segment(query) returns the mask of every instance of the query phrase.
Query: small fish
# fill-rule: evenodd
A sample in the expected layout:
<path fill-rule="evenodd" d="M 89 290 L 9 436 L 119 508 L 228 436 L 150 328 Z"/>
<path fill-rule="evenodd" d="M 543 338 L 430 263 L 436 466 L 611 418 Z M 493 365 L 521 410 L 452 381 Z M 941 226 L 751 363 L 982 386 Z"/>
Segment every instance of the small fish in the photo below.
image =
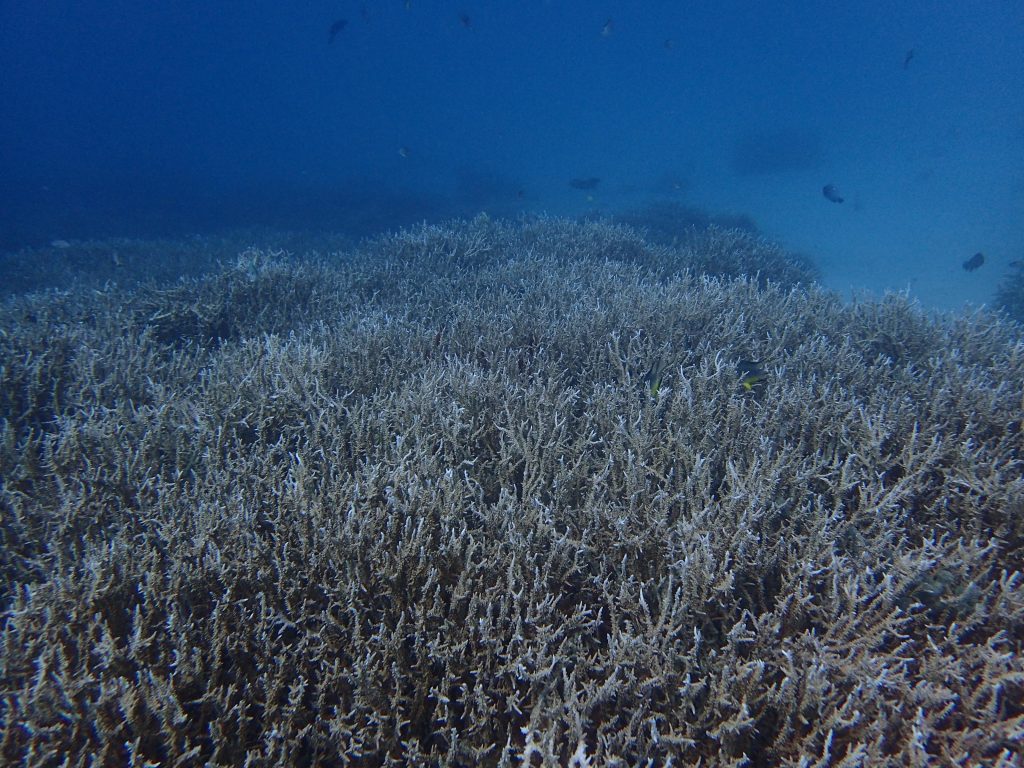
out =
<path fill-rule="evenodd" d="M 470 16 L 465 12 L 461 12 L 459 15 L 459 19 L 463 27 L 467 29 L 472 29 L 472 20 Z"/>
<path fill-rule="evenodd" d="M 569 186 L 575 189 L 584 190 L 592 190 L 596 189 L 601 180 L 599 177 L 588 177 L 586 178 L 575 178 L 569 181 Z"/>
<path fill-rule="evenodd" d="M 985 259 L 983 253 L 977 252 L 963 263 L 963 269 L 969 272 L 975 271 L 983 265 Z"/>
<path fill-rule="evenodd" d="M 345 29 L 348 23 L 347 19 L 338 19 L 332 23 L 329 29 L 328 44 L 332 44 L 334 41 L 337 35 Z"/>
<path fill-rule="evenodd" d="M 754 393 L 760 393 L 766 388 L 768 379 L 768 373 L 759 362 L 748 360 L 742 360 L 738 362 L 739 383 L 745 392 Z"/>
<path fill-rule="evenodd" d="M 651 396 L 656 400 L 664 382 L 665 374 L 669 371 L 669 366 L 664 360 L 658 359 L 653 364 L 643 379 Z"/>
<path fill-rule="evenodd" d="M 910 49 L 906 52 L 902 67 L 905 70 L 909 69 L 910 62 L 914 58 L 915 54 L 914 49 Z"/>
<path fill-rule="evenodd" d="M 398 155 L 404 159 L 408 159 L 411 155 L 411 150 L 405 146 L 401 146 L 398 150 Z"/>
<path fill-rule="evenodd" d="M 602 28 L 601 33 L 602 37 L 609 37 L 613 34 L 614 30 L 614 25 L 613 20 L 610 18 L 606 20 L 606 21 Z"/>
<path fill-rule="evenodd" d="M 844 199 L 839 192 L 835 185 L 831 184 L 828 184 L 824 186 L 822 191 L 825 198 L 834 203 L 843 203 Z"/>

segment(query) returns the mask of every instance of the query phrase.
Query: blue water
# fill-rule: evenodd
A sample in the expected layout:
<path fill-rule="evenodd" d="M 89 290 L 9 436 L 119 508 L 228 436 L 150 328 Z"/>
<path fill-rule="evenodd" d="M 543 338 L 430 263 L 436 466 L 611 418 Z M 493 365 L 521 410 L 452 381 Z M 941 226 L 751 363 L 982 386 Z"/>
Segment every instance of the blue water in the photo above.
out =
<path fill-rule="evenodd" d="M 216 2 L 139 3 L 133 0 L 0 0 L 0 250 L 71 238 L 162 235 L 250 225 L 333 228 L 361 235 L 422 220 L 487 211 L 499 216 L 534 210 L 567 215 L 617 211 L 668 198 L 717 212 L 746 213 L 773 239 L 818 261 L 826 283 L 840 291 L 906 289 L 930 306 L 948 308 L 987 301 L 1012 260 L 1024 258 L 1024 8 L 1020 1 L 819 3 L 534 1 Z M 987 262 L 969 274 L 960 264 L 979 250 Z M 845 202 L 832 204 L 821 194 L 824 184 L 835 184 Z M 573 189 L 571 178 L 600 178 L 594 190 Z M 346 22 L 329 43 L 331 25 Z"/>

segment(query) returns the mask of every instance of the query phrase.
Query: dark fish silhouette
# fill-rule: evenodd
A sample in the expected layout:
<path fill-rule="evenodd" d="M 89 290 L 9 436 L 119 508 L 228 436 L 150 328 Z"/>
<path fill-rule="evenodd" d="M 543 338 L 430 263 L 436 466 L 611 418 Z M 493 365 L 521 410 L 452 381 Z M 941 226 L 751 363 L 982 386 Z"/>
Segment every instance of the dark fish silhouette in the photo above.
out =
<path fill-rule="evenodd" d="M 979 251 L 963 263 L 963 269 L 970 272 L 976 270 L 982 266 L 984 262 L 984 255 Z"/>
<path fill-rule="evenodd" d="M 344 30 L 348 23 L 347 19 L 338 19 L 332 23 L 329 29 L 328 44 L 332 44 L 339 33 Z"/>
<path fill-rule="evenodd" d="M 596 189 L 601 180 L 599 177 L 589 177 L 587 178 L 575 178 L 569 181 L 569 186 L 575 189 L 584 190 L 591 190 Z"/>
<path fill-rule="evenodd" d="M 822 191 L 825 198 L 834 203 L 843 203 L 844 199 L 841 195 L 836 187 L 832 183 L 824 186 Z"/>
<path fill-rule="evenodd" d="M 465 12 L 461 12 L 459 15 L 459 19 L 463 27 L 467 29 L 472 29 L 472 20 L 470 16 Z"/>
<path fill-rule="evenodd" d="M 903 63 L 903 69 L 906 70 L 908 69 L 911 61 L 914 57 L 915 53 L 914 49 L 909 49 L 906 54 Z"/>

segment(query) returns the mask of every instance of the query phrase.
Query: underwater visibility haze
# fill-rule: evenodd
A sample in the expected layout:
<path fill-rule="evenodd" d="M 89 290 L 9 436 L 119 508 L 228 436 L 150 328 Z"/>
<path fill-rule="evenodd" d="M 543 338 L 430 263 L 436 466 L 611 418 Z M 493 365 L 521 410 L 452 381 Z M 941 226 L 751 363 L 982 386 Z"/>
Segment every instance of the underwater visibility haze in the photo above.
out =
<path fill-rule="evenodd" d="M 6 1 L 0 5 L 0 147 L 0 247 L 6 250 L 58 240 L 203 232 L 229 227 L 317 228 L 363 235 L 454 215 L 614 214 L 667 199 L 716 213 L 746 214 L 771 238 L 818 261 L 827 283 L 841 291 L 907 289 L 930 306 L 951 308 L 990 301 L 998 281 L 1024 251 L 1024 9 L 1017 1 L 868 3 L 829 7 L 813 2 L 700 4 L 532 1 L 451 3 L 438 0 L 227 4 Z M 980 250 L 988 259 L 984 270 L 965 276 L 959 264 Z M 573 189 L 570 180 L 599 178 L 593 190 Z M 845 202 L 832 205 L 821 192 L 830 184 Z"/>
<path fill-rule="evenodd" d="M 383 0 L 289 3 L 0 0 L 0 764 L 26 766 L 864 766 L 1021 766 L 1024 753 L 1024 4 L 1016 1 L 823 3 Z"/>

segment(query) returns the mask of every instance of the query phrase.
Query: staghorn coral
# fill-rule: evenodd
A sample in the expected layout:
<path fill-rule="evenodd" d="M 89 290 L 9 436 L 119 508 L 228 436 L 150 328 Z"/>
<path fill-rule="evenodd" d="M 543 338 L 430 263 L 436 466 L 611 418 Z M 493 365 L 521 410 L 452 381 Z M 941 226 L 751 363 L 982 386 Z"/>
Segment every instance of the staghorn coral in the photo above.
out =
<path fill-rule="evenodd" d="M 88 286 L 99 287 L 112 282 L 124 285 L 134 285 L 175 280 L 184 275 L 197 275 L 214 270 L 222 263 L 232 263 L 240 252 L 258 242 L 265 250 L 304 253 L 312 251 L 330 252 L 351 246 L 351 239 L 336 234 L 255 229 L 237 229 L 210 235 L 193 235 L 186 238 L 148 240 L 122 237 L 93 240 L 55 240 L 49 244 L 22 248 L 16 251 L 0 251 L 0 274 L 5 275 L 0 287 L 0 300 L 28 292 Z"/>
<path fill-rule="evenodd" d="M 754 236 L 760 235 L 759 229 L 754 221 L 748 216 L 740 214 L 714 214 L 702 209 L 671 200 L 658 200 L 633 209 L 624 211 L 614 216 L 614 221 L 642 231 L 647 238 L 654 242 L 666 245 L 675 245 L 690 236 L 695 231 L 703 231 L 713 226 L 728 230 L 742 230 Z"/>
<path fill-rule="evenodd" d="M 1009 272 L 1002 278 L 995 295 L 995 305 L 1013 319 L 1024 324 L 1024 260 L 1016 260 L 1011 263 Z"/>
<path fill-rule="evenodd" d="M 787 252 L 740 223 L 730 226 L 710 221 L 698 227 L 691 223 L 689 209 L 680 208 L 678 230 L 671 238 L 664 237 L 656 218 L 653 237 L 649 235 L 644 216 L 572 221 L 541 216 L 527 217 L 516 223 L 491 219 L 483 214 L 464 224 L 453 222 L 406 231 L 378 239 L 367 248 L 381 260 L 430 266 L 431 274 L 484 266 L 531 255 L 564 260 L 612 261 L 641 266 L 658 277 L 667 278 L 684 271 L 722 278 L 753 276 L 761 288 L 770 283 L 784 287 L 813 284 L 818 272 L 807 258 Z M 676 214 L 676 207 L 669 203 L 667 212 L 657 211 L 658 217 Z"/>
<path fill-rule="evenodd" d="M 789 252 L 763 238 L 754 222 L 742 215 L 713 215 L 701 210 L 672 201 L 659 201 L 641 208 L 615 215 L 614 222 L 635 228 L 651 241 L 670 248 L 676 252 L 673 261 L 693 271 L 718 277 L 731 278 L 743 275 L 756 276 L 762 286 L 768 282 L 784 286 L 811 284 L 819 278 L 819 272 L 811 260 L 802 255 Z"/>
<path fill-rule="evenodd" d="M 659 252 L 622 227 L 545 220 L 514 225 L 481 219 L 397 233 L 332 259 L 296 260 L 252 252 L 214 276 L 168 287 L 20 299 L 2 308 L 0 461 L 3 550 L 0 656 L 0 758 L 18 765 L 576 765 L 1016 765 L 1024 734 L 1024 474 L 1020 455 L 1024 346 L 1017 328 L 988 316 L 928 317 L 899 297 L 846 307 L 825 292 L 664 272 Z M 736 360 L 759 359 L 770 373 L 765 396 L 748 397 L 736 383 Z M 665 381 L 653 397 L 644 377 L 659 360 Z"/>

